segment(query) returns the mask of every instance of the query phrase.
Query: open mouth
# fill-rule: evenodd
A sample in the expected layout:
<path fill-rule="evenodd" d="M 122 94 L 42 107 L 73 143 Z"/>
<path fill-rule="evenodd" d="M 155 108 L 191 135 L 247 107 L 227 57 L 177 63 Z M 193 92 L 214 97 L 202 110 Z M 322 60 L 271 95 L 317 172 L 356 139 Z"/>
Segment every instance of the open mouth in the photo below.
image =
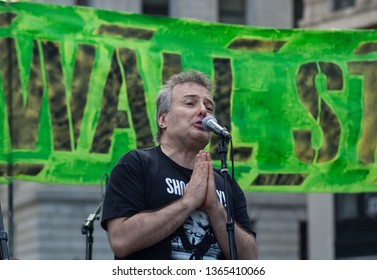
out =
<path fill-rule="evenodd" d="M 202 121 L 200 120 L 194 123 L 194 125 L 195 127 L 200 129 L 203 130 L 204 130 L 203 126 L 202 125 Z"/>

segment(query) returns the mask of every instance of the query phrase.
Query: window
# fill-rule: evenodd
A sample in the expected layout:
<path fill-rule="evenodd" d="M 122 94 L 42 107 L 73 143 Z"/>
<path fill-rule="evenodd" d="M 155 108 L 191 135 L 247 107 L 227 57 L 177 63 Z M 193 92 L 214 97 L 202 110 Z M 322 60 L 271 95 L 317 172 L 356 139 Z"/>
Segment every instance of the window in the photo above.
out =
<path fill-rule="evenodd" d="M 334 10 L 340 10 L 346 8 L 351 7 L 355 5 L 355 0 L 335 0 L 334 3 Z"/>
<path fill-rule="evenodd" d="M 219 22 L 225 23 L 236 24 L 245 24 L 246 22 L 246 12 L 245 0 L 235 0 L 231 1 L 227 0 L 219 0 Z"/>
<path fill-rule="evenodd" d="M 307 245 L 308 241 L 307 222 L 305 221 L 301 221 L 299 224 L 299 259 L 302 260 L 307 260 L 308 258 L 308 247 Z"/>
<path fill-rule="evenodd" d="M 76 0 L 76 5 L 83 6 L 89 6 L 89 0 Z"/>
<path fill-rule="evenodd" d="M 363 193 L 359 194 L 335 194 L 335 216 L 336 220 L 335 235 L 335 255 L 336 259 L 353 258 L 357 257 L 376 256 L 377 254 L 377 193 Z"/>
<path fill-rule="evenodd" d="M 294 0 L 293 3 L 293 17 L 294 15 L 293 23 L 295 28 L 299 27 L 299 21 L 303 18 L 303 14 L 304 8 L 303 0 Z"/>
<path fill-rule="evenodd" d="M 169 16 L 169 0 L 143 0 L 142 8 L 142 12 L 145 14 L 151 15 L 162 16 Z"/>

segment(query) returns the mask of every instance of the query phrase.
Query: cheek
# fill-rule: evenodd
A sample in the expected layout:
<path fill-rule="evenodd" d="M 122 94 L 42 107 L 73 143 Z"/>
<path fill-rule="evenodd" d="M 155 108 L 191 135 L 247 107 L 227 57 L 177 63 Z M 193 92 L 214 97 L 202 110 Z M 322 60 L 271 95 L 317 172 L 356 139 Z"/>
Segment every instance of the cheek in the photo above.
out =
<path fill-rule="evenodd" d="M 180 114 L 175 113 L 171 112 L 171 113 L 167 115 L 166 121 L 168 126 L 175 126 L 184 123 L 186 118 L 184 117 Z"/>
<path fill-rule="evenodd" d="M 171 115 L 167 116 L 166 121 L 167 128 L 171 128 L 177 126 L 177 125 L 179 122 L 179 118 L 178 118 L 173 114 L 169 114 Z"/>

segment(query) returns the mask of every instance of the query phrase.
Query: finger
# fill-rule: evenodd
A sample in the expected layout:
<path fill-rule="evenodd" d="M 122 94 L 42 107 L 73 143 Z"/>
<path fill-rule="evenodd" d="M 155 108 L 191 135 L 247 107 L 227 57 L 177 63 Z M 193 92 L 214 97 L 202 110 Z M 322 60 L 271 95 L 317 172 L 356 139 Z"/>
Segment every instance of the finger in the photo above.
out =
<path fill-rule="evenodd" d="M 210 162 L 211 162 L 211 158 L 210 153 L 207 152 L 206 155 L 206 160 Z"/>
<path fill-rule="evenodd" d="M 209 183 L 213 183 L 214 185 L 214 176 L 213 165 L 211 161 L 209 161 L 208 164 L 208 181 Z"/>
<path fill-rule="evenodd" d="M 201 164 L 202 160 L 203 162 L 202 155 L 199 153 L 198 153 L 195 158 L 195 161 L 193 170 L 195 173 L 195 170 L 197 170 Z"/>
<path fill-rule="evenodd" d="M 200 153 L 196 155 L 196 160 L 194 166 L 193 172 L 192 174 L 192 178 L 196 178 L 202 180 L 207 178 L 208 174 L 208 163 L 205 158 L 207 157 L 201 153 Z"/>

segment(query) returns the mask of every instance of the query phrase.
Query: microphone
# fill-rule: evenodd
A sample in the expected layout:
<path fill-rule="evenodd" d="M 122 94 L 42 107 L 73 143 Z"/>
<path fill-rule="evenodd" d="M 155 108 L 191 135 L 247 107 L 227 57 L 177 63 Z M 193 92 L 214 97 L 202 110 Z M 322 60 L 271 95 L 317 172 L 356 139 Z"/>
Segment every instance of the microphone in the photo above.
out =
<path fill-rule="evenodd" d="M 219 136 L 220 136 L 229 140 L 232 138 L 228 131 L 227 131 L 225 127 L 221 127 L 218 123 L 215 117 L 211 116 L 206 116 L 202 121 L 202 125 L 205 130 L 214 132 L 216 134 Z"/>

